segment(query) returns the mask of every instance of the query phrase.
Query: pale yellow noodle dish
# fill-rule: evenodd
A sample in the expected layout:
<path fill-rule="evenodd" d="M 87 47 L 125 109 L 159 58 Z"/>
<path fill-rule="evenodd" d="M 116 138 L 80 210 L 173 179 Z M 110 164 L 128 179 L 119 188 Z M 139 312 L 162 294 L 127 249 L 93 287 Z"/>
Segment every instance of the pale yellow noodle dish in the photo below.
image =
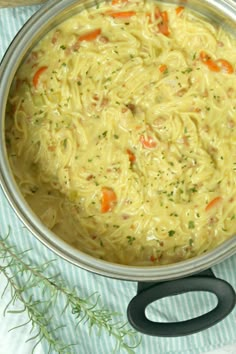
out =
<path fill-rule="evenodd" d="M 6 119 L 6 138 L 10 164 L 19 187 L 25 199 L 44 224 L 65 241 L 81 251 L 106 261 L 129 265 L 147 266 L 172 263 L 194 257 L 214 248 L 235 235 L 236 223 L 236 41 L 227 31 L 189 9 L 150 1 L 114 0 L 83 11 L 64 22 L 45 36 L 28 56 L 16 74 L 9 97 Z"/>

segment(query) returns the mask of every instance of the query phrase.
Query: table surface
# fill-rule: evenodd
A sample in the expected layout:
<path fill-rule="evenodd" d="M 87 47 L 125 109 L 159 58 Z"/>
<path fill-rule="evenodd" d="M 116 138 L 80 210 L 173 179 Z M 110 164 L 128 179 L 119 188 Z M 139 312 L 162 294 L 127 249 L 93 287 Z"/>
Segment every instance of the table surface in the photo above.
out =
<path fill-rule="evenodd" d="M 48 0 L 0 0 L 0 7 L 11 7 L 22 6 L 31 5 L 40 4 L 45 2 Z"/>

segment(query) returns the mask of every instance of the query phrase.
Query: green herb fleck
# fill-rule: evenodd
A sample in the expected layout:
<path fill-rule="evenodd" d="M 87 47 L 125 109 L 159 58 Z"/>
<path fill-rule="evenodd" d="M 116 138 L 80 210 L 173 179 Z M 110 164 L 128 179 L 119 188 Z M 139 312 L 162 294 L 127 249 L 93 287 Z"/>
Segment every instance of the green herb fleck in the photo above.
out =
<path fill-rule="evenodd" d="M 66 137 L 63 141 L 63 145 L 65 149 L 67 146 L 67 139 Z"/>
<path fill-rule="evenodd" d="M 132 245 L 135 240 L 135 237 L 129 236 L 126 237 L 128 241 L 129 246 L 130 245 Z"/>
<path fill-rule="evenodd" d="M 173 230 L 169 230 L 168 232 L 168 236 L 171 237 L 173 237 L 175 235 L 175 231 Z"/>
<path fill-rule="evenodd" d="M 194 221 L 189 221 L 188 226 L 189 229 L 194 229 L 195 228 L 195 224 Z"/>

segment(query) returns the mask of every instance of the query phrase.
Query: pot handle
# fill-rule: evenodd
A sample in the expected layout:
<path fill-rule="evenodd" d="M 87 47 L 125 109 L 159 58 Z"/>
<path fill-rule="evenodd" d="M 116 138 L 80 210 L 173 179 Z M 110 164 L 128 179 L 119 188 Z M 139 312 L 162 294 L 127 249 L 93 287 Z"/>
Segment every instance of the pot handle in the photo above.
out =
<path fill-rule="evenodd" d="M 233 309 L 236 303 L 236 295 L 234 290 L 230 284 L 223 280 L 216 278 L 210 269 L 201 273 L 188 277 L 175 280 L 157 283 L 151 283 L 139 282 L 137 294 L 131 301 L 128 306 L 127 313 L 128 319 L 131 325 L 138 331 L 145 334 L 153 336 L 170 337 L 175 337 L 189 335 L 206 329 L 216 324 L 227 316 Z M 168 323 L 162 322 L 154 322 L 148 319 L 145 314 L 146 307 L 151 303 L 165 297 L 191 292 L 194 291 L 205 291 L 215 294 L 218 300 L 217 306 L 209 312 L 193 319 L 177 322 L 172 322 Z"/>

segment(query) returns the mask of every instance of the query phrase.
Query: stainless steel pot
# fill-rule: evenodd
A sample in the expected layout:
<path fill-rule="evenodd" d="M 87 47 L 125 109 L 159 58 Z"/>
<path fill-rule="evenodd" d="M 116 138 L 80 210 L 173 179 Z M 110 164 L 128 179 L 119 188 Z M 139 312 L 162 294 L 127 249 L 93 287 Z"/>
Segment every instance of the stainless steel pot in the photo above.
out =
<path fill-rule="evenodd" d="M 153 335 L 180 335 L 189 334 L 206 328 L 216 323 L 227 315 L 234 307 L 236 300 L 235 292 L 230 285 L 222 280 L 214 278 L 213 273 L 205 270 L 233 255 L 236 251 L 236 237 L 232 238 L 215 249 L 201 256 L 174 264 L 164 266 L 140 267 L 120 265 L 103 261 L 92 257 L 74 248 L 67 244 L 45 227 L 39 219 L 32 211 L 23 198 L 16 184 L 9 165 L 7 155 L 5 143 L 5 110 L 10 87 L 15 74 L 22 61 L 38 41 L 51 29 L 62 21 L 76 13 L 95 4 L 93 0 L 52 0 L 47 3 L 28 21 L 14 39 L 3 59 L 0 68 L 0 122 L 1 126 L 0 149 L 0 161 L 1 185 L 11 205 L 19 217 L 27 227 L 41 242 L 60 256 L 77 266 L 104 276 L 128 280 L 139 281 L 138 294 L 131 302 L 128 309 L 128 317 L 132 325 L 141 332 Z M 147 305 L 161 297 L 189 291 L 205 291 L 214 292 L 218 298 L 218 305 L 213 311 L 196 319 L 175 324 L 155 324 L 147 319 L 144 312 Z M 212 21 L 216 21 L 236 35 L 236 2 L 232 0 L 181 0 L 169 0 L 169 3 L 188 6 L 208 16 Z"/>

